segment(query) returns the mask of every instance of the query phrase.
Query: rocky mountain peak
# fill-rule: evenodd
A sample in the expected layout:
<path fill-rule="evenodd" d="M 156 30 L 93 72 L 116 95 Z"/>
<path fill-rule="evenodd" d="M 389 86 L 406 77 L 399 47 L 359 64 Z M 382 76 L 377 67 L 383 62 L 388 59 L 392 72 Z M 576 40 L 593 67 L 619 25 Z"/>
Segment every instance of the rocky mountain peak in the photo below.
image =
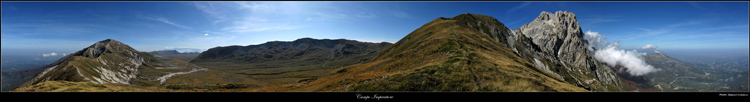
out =
<path fill-rule="evenodd" d="M 116 52 L 127 53 L 131 53 L 138 52 L 138 51 L 129 46 L 118 41 L 113 39 L 107 39 L 95 43 L 88 47 L 83 49 L 80 51 L 70 55 L 75 56 L 82 56 L 91 58 L 95 58 L 99 56 L 104 53 L 111 53 Z"/>
<path fill-rule="evenodd" d="M 23 86 L 27 86 L 46 81 L 62 80 L 67 81 L 90 82 L 99 84 L 104 83 L 111 83 L 130 84 L 130 80 L 136 78 L 140 68 L 145 66 L 150 63 L 154 62 L 158 62 L 158 60 L 150 54 L 138 51 L 125 44 L 113 39 L 107 39 L 95 43 L 88 47 L 66 56 L 47 66 L 43 72 L 33 79 L 25 84 Z"/>
<path fill-rule="evenodd" d="M 573 12 L 565 11 L 558 11 L 554 13 L 555 14 L 549 12 L 543 11 L 542 12 L 539 16 L 535 19 L 535 21 L 538 20 L 546 21 L 549 20 L 555 20 L 553 19 L 560 20 L 576 20 L 575 14 L 571 13 Z"/>
<path fill-rule="evenodd" d="M 535 20 L 522 26 L 514 30 L 515 34 L 520 35 L 515 38 L 519 38 L 523 41 L 517 42 L 509 42 L 511 46 L 514 43 L 519 43 L 521 48 L 533 48 L 528 50 L 519 49 L 519 54 L 530 57 L 523 57 L 531 62 L 540 61 L 539 66 L 547 65 L 551 69 L 559 69 L 551 72 L 558 73 L 567 81 L 586 88 L 593 88 L 593 90 L 606 90 L 603 84 L 611 84 L 618 85 L 618 82 L 613 72 L 610 68 L 595 60 L 585 45 L 586 41 L 583 37 L 583 33 L 575 16 L 572 12 L 564 11 L 558 11 L 554 13 L 543 11 Z M 593 73 L 595 77 L 588 77 L 581 73 Z M 591 84 L 597 80 L 600 85 Z"/>
<path fill-rule="evenodd" d="M 468 13 L 464 13 L 466 14 L 460 14 L 449 19 L 454 20 L 458 20 L 458 23 L 467 23 L 468 26 L 470 26 L 474 27 L 478 25 L 480 26 L 484 24 L 498 23 L 499 24 L 505 26 L 495 18 L 490 16 L 478 14 Z M 440 17 L 443 19 L 448 19 L 446 18 Z"/>
<path fill-rule="evenodd" d="M 574 14 L 570 12 L 566 11 L 558 11 L 554 14 L 547 12 L 542 12 L 535 20 L 530 23 L 528 23 L 517 29 L 517 30 L 521 32 L 526 36 L 532 39 L 535 44 L 548 49 L 542 49 L 546 52 L 550 52 L 554 55 L 561 53 L 559 49 L 566 49 L 571 50 L 571 48 L 564 48 L 567 47 L 578 47 L 583 46 L 583 34 Z"/>
<path fill-rule="evenodd" d="M 106 42 L 104 43 L 111 41 L 120 42 L 113 39 L 106 39 L 99 42 Z"/>
<path fill-rule="evenodd" d="M 456 24 L 461 26 L 470 28 L 478 30 L 481 33 L 489 36 L 498 42 L 506 42 L 506 37 L 505 35 L 511 34 L 513 33 L 508 31 L 511 29 L 507 29 L 503 23 L 499 21 L 495 18 L 490 16 L 480 14 L 466 13 L 465 14 L 461 14 L 453 17 L 451 18 L 447 18 L 441 17 L 433 21 L 434 22 L 444 20 L 456 20 Z"/>
<path fill-rule="evenodd" d="M 304 37 L 306 38 L 302 38 L 295 40 L 295 42 L 298 41 L 314 41 L 317 39 L 310 38 L 308 37 Z"/>
<path fill-rule="evenodd" d="M 575 16 L 572 12 L 564 11 L 558 11 L 554 14 L 549 12 L 543 11 L 535 20 L 522 26 L 521 28 L 524 34 L 530 34 L 529 37 L 544 36 L 566 37 L 568 33 L 569 34 L 575 34 L 569 37 L 582 37 L 584 33 L 577 33 L 581 32 L 579 24 Z M 548 35 L 550 34 L 537 35 L 536 36 L 537 32 L 558 32 L 563 34 Z"/>

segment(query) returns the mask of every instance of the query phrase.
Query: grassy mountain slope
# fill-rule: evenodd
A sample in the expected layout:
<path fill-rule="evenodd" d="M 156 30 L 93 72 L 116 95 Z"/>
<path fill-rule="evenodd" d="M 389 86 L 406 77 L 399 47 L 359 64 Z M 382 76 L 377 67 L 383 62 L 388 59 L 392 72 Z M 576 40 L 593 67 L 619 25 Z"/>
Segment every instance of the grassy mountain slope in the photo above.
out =
<path fill-rule="evenodd" d="M 588 91 L 567 83 L 551 74 L 535 67 L 532 63 L 523 60 L 506 47 L 488 35 L 484 34 L 479 30 L 470 28 L 462 18 L 469 16 L 476 16 L 476 14 L 464 14 L 451 18 L 438 18 L 424 25 L 381 52 L 372 62 L 344 67 L 324 77 L 306 80 L 302 80 L 297 84 L 262 88 L 256 91 Z"/>
<path fill-rule="evenodd" d="M 107 39 L 96 43 L 88 47 L 74 53 L 66 56 L 44 67 L 44 71 L 39 74 L 38 76 L 22 85 L 22 87 L 30 86 L 47 81 L 61 81 L 84 82 L 89 82 L 98 84 L 111 83 L 128 84 L 132 85 L 149 86 L 157 85 L 159 84 L 156 78 L 166 75 L 171 70 L 157 69 L 159 67 L 165 67 L 163 63 L 157 58 L 149 53 L 137 51 L 129 46 L 118 41 L 110 39 Z"/>
<path fill-rule="evenodd" d="M 172 91 L 167 89 L 155 87 L 146 87 L 118 84 L 109 83 L 105 84 L 97 84 L 89 82 L 83 82 L 61 81 L 44 81 L 46 82 L 39 83 L 28 87 L 18 88 L 11 91 L 12 92 L 163 92 Z"/>

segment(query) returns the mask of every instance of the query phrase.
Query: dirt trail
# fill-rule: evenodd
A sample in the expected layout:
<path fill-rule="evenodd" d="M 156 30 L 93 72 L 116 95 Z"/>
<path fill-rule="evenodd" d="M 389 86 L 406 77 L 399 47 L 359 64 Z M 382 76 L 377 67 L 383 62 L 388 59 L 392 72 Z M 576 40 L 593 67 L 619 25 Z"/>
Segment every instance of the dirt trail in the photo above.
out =
<path fill-rule="evenodd" d="M 170 73 L 164 76 L 157 78 L 157 80 L 160 80 L 160 84 L 162 84 L 169 78 L 176 75 L 185 74 L 201 71 L 208 71 L 208 69 L 204 68 L 193 68 L 191 71 L 181 72 Z"/>

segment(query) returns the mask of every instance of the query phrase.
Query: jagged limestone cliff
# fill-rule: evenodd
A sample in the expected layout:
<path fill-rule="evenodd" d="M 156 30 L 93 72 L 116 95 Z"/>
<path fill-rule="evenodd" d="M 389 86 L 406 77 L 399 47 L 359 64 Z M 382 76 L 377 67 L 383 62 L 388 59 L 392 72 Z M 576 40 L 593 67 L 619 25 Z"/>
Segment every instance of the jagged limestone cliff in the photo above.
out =
<path fill-rule="evenodd" d="M 524 25 L 517 29 L 511 30 L 494 18 L 489 16 L 472 14 L 464 14 L 465 16 L 458 16 L 454 17 L 460 24 L 464 24 L 468 27 L 474 29 L 483 34 L 488 36 L 496 41 L 501 43 L 500 46 L 507 47 L 513 50 L 516 55 L 531 63 L 536 67 L 552 74 L 556 77 L 562 79 L 566 82 L 592 91 L 619 91 L 621 87 L 621 82 L 611 68 L 595 60 L 592 54 L 586 48 L 586 42 L 583 38 L 583 34 L 574 14 L 566 11 L 558 11 L 555 13 L 543 12 L 533 21 Z"/>

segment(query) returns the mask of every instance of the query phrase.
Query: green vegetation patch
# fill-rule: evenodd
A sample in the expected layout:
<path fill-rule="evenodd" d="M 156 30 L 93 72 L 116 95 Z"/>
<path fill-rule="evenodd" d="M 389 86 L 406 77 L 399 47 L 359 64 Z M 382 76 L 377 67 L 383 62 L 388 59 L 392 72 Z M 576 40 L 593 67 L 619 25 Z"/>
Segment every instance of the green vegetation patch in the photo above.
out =
<path fill-rule="evenodd" d="M 236 89 L 247 88 L 252 86 L 256 86 L 258 85 L 250 84 L 219 84 L 213 85 L 197 86 L 193 85 L 175 84 L 170 84 L 163 86 L 167 89 L 176 90 L 191 90 L 206 89 L 210 90 L 225 89 Z"/>
<path fill-rule="evenodd" d="M 362 82 L 358 85 L 352 88 L 352 91 L 474 91 L 476 87 L 470 74 L 465 68 L 458 66 L 454 66 L 447 64 L 431 66 L 429 66 L 415 71 L 415 73 L 404 75 L 396 75 L 383 79 L 367 80 Z"/>
<path fill-rule="evenodd" d="M 440 52 L 458 52 L 455 50 L 459 49 L 459 45 L 454 41 L 449 41 L 447 42 L 442 44 L 439 48 L 439 49 L 434 51 L 433 53 Z"/>

